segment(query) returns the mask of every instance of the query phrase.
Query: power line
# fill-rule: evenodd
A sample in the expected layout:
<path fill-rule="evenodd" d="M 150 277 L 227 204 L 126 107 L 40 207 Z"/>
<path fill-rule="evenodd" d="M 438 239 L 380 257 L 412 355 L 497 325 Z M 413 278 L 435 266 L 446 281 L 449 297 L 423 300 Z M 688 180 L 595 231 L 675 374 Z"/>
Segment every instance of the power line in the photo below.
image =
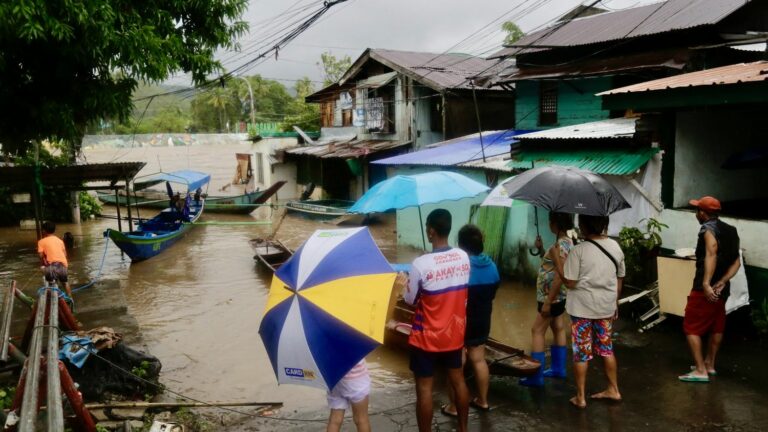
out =
<path fill-rule="evenodd" d="M 227 78 L 238 74 L 258 63 L 272 53 L 278 54 L 280 49 L 289 43 L 299 35 L 310 27 L 319 19 L 332 7 L 338 4 L 348 1 L 348 0 L 323 1 L 323 7 L 297 27 L 281 38 L 267 50 L 240 66 L 231 71 L 221 75 L 196 87 L 203 88 L 218 84 Z M 185 89 L 180 91 L 174 91 L 151 95 L 151 97 L 183 93 L 189 91 Z M 139 101 L 147 99 L 147 97 L 135 100 Z"/>

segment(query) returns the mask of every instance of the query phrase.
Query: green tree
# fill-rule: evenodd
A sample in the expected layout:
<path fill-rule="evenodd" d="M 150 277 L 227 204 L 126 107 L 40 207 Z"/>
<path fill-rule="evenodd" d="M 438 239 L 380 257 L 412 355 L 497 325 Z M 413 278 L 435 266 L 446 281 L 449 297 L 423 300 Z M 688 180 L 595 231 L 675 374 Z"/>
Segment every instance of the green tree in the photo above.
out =
<path fill-rule="evenodd" d="M 226 120 L 228 123 L 227 109 L 230 105 L 232 93 L 217 87 L 208 92 L 207 102 L 215 111 L 218 115 L 219 123 L 219 131 L 224 130 Z"/>
<path fill-rule="evenodd" d="M 0 113 L 0 139 L 5 153 L 15 153 L 31 147 L 32 142 L 49 138 L 62 140 L 77 151 L 86 127 L 104 118 L 127 121 L 133 107 L 131 97 L 139 82 L 159 82 L 180 71 L 191 73 L 193 83 L 204 83 L 208 75 L 221 71 L 221 65 L 212 57 L 218 48 L 235 48 L 235 39 L 248 28 L 240 19 L 247 6 L 247 0 L 70 0 L 62 1 L 40 0 L 0 1 Z"/>
<path fill-rule="evenodd" d="M 227 120 L 231 122 L 250 122 L 250 95 L 247 84 L 242 79 L 226 79 L 224 87 L 198 94 L 192 102 L 192 128 L 196 131 L 213 131 L 222 130 Z M 286 114 L 288 106 L 293 99 L 284 85 L 274 80 L 266 79 L 258 75 L 246 77 L 253 90 L 255 115 L 256 122 L 268 122 L 281 121 Z"/>
<path fill-rule="evenodd" d="M 339 59 L 330 52 L 325 52 L 321 54 L 321 61 L 316 64 L 322 68 L 324 75 L 324 87 L 337 82 L 349 68 L 353 62 L 349 56 L 345 56 Z"/>
<path fill-rule="evenodd" d="M 507 21 L 502 24 L 502 30 L 507 33 L 504 41 L 504 45 L 512 45 L 524 36 L 526 34 L 520 29 L 518 25 L 511 21 Z"/>
<path fill-rule="evenodd" d="M 311 80 L 306 77 L 296 82 L 294 88 L 297 95 L 287 108 L 288 114 L 285 118 L 282 124 L 283 131 L 293 131 L 293 126 L 297 126 L 306 131 L 320 131 L 320 112 L 318 104 L 310 104 L 306 103 L 305 99 L 308 95 L 313 94 L 315 90 Z"/>

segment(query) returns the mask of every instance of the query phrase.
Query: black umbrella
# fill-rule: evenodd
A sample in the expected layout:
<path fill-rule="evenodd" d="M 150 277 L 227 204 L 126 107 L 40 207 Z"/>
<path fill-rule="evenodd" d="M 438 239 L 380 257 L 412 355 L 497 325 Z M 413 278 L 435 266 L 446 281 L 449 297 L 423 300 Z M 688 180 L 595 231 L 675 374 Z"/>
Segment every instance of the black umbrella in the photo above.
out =
<path fill-rule="evenodd" d="M 629 208 L 630 205 L 617 189 L 600 176 L 589 171 L 567 167 L 551 166 L 527 170 L 503 185 L 511 198 L 518 199 L 551 211 L 599 216 L 605 216 L 623 209 Z"/>

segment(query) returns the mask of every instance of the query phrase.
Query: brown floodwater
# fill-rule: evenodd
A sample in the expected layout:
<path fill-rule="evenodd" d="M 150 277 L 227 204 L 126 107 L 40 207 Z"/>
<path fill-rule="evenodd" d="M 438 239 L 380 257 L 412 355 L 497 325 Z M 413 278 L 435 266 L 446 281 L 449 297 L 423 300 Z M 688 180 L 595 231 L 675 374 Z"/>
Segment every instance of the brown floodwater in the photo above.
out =
<path fill-rule="evenodd" d="M 161 381 L 170 389 L 203 400 L 276 400 L 286 402 L 286 410 L 316 410 L 325 406 L 325 393 L 304 387 L 278 386 L 258 333 L 271 276 L 256 266 L 248 242 L 251 238 L 270 234 L 272 225 L 197 225 L 186 237 L 164 253 L 145 262 L 133 264 L 112 244 L 108 245 L 102 278 L 122 280 L 129 311 L 138 321 L 145 346 L 164 363 Z M 208 172 L 212 175 L 210 192 L 217 190 L 232 178 L 236 152 L 249 152 L 251 144 L 238 145 L 94 149 L 85 152 L 87 162 L 144 161 L 149 164 L 141 174 L 155 172 L 160 166 L 165 171 L 187 168 Z M 529 327 L 535 315 L 535 297 L 533 288 L 506 281 L 496 297 L 491 336 L 518 347 L 529 349 Z M 0 278 L 5 281 L 16 279 L 25 291 L 30 292 L 39 286 L 34 231 L 22 231 L 14 227 L 0 228 Z M 79 225 L 60 225 L 56 233 L 71 232 L 76 235 L 76 247 L 70 255 L 70 272 L 73 287 L 86 283 L 99 271 L 105 244 L 102 234 L 106 228 L 116 228 L 116 220 L 96 219 Z M 406 354 L 380 347 L 368 357 L 374 387 L 396 388 L 411 384 Z M 393 262 L 408 262 L 420 253 L 413 249 L 396 247 L 393 220 L 386 220 L 369 228 L 384 254 Z M 331 225 L 289 214 L 281 225 L 278 237 L 290 247 L 298 247 L 312 231 Z M 213 214 L 203 215 L 204 221 L 249 222 L 277 218 L 269 208 L 262 208 L 247 216 Z M 105 207 L 104 214 L 114 214 L 114 207 Z M 147 217 L 151 211 L 142 210 L 142 216 Z"/>

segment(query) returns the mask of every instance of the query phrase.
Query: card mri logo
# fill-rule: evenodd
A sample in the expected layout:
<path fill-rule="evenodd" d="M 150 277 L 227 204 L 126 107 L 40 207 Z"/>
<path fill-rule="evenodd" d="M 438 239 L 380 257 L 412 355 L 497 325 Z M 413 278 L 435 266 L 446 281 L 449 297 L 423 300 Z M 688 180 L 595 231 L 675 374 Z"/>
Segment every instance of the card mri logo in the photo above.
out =
<path fill-rule="evenodd" d="M 286 376 L 295 378 L 299 378 L 309 380 L 315 380 L 315 375 L 314 371 L 310 370 L 306 370 L 299 368 L 288 368 L 284 368 Z"/>

